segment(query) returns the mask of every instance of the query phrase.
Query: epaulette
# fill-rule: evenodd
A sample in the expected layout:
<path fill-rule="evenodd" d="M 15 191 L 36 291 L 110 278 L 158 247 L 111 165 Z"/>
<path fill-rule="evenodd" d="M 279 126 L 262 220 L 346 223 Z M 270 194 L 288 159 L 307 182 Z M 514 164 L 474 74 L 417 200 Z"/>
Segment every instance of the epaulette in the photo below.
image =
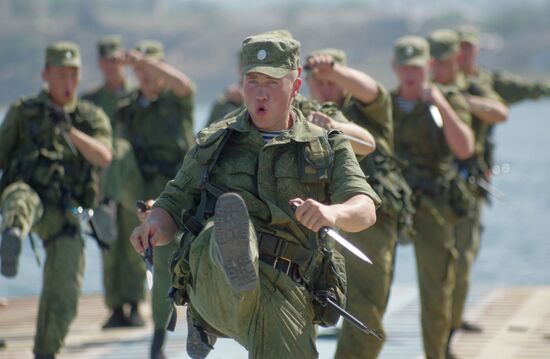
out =
<path fill-rule="evenodd" d="M 210 145 L 220 138 L 224 134 L 226 133 L 231 124 L 236 123 L 236 117 L 232 117 L 227 119 L 214 123 L 198 132 L 195 142 L 200 147 L 206 147 Z"/>

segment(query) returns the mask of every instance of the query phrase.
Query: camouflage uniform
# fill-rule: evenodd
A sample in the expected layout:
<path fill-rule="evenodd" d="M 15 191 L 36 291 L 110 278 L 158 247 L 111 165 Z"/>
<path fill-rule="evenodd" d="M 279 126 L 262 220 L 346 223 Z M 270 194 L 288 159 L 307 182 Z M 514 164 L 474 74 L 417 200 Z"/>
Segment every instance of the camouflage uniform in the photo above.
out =
<path fill-rule="evenodd" d="M 393 133 L 393 120 L 391 114 L 390 96 L 382 86 L 378 84 L 379 96 L 371 103 L 365 104 L 350 95 L 346 96 L 340 109 L 348 120 L 368 130 L 373 136 L 376 142 L 376 150 L 359 162 L 362 169 L 369 177 L 369 181 L 375 191 L 382 198 L 382 205 L 377 212 L 377 223 L 366 230 L 356 233 L 346 233 L 343 235 L 373 260 L 374 265 L 367 265 L 354 255 L 344 251 L 348 276 L 348 293 L 347 310 L 371 328 L 375 329 L 384 336 L 382 319 L 388 302 L 394 267 L 395 252 L 400 215 L 405 213 L 410 190 L 394 164 Z M 377 357 L 384 343 L 373 336 L 365 334 L 349 323 L 344 321 L 339 340 L 335 357 L 340 358 L 373 358 Z M 336 62 L 345 65 L 345 55 L 342 50 L 324 49 L 313 53 L 331 55 Z M 409 210 L 412 210 L 412 205 L 409 201 Z"/>
<path fill-rule="evenodd" d="M 40 298 L 34 349 L 36 355 L 51 356 L 57 353 L 62 345 L 70 324 L 76 315 L 84 267 L 84 240 L 81 234 L 80 222 L 73 211 L 78 207 L 92 208 L 96 206 L 99 193 L 99 169 L 86 161 L 82 155 L 73 153 L 67 139 L 62 136 L 62 129 L 54 123 L 52 104 L 46 91 L 37 96 L 23 99 L 12 105 L 0 129 L 0 161 L 6 166 L 2 181 L 1 211 L 3 216 L 2 230 L 13 226 L 21 229 L 21 240 L 31 231 L 35 231 L 43 239 L 46 253 L 46 259 L 43 270 L 43 286 Z M 109 148 L 111 147 L 111 128 L 104 112 L 88 102 L 75 99 L 64 106 L 63 111 L 69 115 L 75 128 L 94 138 Z M 49 46 L 46 51 L 46 63 L 61 66 L 80 67 L 80 57 L 78 47 L 71 43 L 60 42 Z"/>
<path fill-rule="evenodd" d="M 308 292 L 285 275 L 263 262 L 255 260 L 260 272 L 260 285 L 256 290 L 241 297 L 235 294 L 226 282 L 216 257 L 216 247 L 212 245 L 212 220 L 209 219 L 204 229 L 192 243 L 190 257 L 191 275 L 194 284 L 188 288 L 191 305 L 207 323 L 218 331 L 235 339 L 248 350 L 251 358 L 290 357 L 316 357 L 314 342 L 313 311 Z M 301 141 L 311 141 L 312 137 L 309 127 L 300 112 L 294 112 L 295 122 L 291 131 L 285 132 L 266 145 L 260 133 L 249 125 L 247 112 L 243 112 L 238 116 L 221 122 L 203 131 L 199 136 L 199 146 L 206 146 L 228 126 L 232 131 L 225 148 L 230 149 L 222 152 L 210 175 L 210 183 L 227 191 L 234 191 L 243 197 L 250 213 L 254 231 L 251 237 L 252 245 L 257 248 L 257 241 L 265 234 L 272 233 L 285 240 L 306 248 L 311 245 L 311 233 L 298 224 L 287 201 L 295 197 L 308 197 L 321 200 L 316 185 L 301 182 L 296 148 Z M 327 184 L 330 202 L 341 202 L 353 195 L 364 193 L 376 199 L 376 196 L 366 183 L 348 142 L 340 135 L 331 135 L 328 139 L 335 152 L 334 165 L 331 182 Z M 200 196 L 199 184 L 200 166 L 196 160 L 200 147 L 189 153 L 182 168 L 154 205 L 168 211 L 174 220 L 181 226 L 180 214 L 183 209 L 194 212 Z"/>
<path fill-rule="evenodd" d="M 488 194 L 474 182 L 479 179 L 489 181 L 490 168 L 486 160 L 485 154 L 487 134 L 492 125 L 472 115 L 472 128 L 475 139 L 473 156 L 465 160 L 457 161 L 460 175 L 468 180 L 468 186 L 475 200 L 475 204 L 470 214 L 461 218 L 455 228 L 458 252 L 455 287 L 453 297 L 452 328 L 457 329 L 461 327 L 465 303 L 470 281 L 470 273 L 475 259 L 479 250 L 481 238 L 481 218 L 483 206 Z M 500 101 L 501 99 L 495 91 L 480 79 L 460 76 L 456 84 L 463 94 L 475 95 Z"/>
<path fill-rule="evenodd" d="M 132 202 L 132 208 L 116 203 L 116 222 L 118 238 L 110 244 L 109 250 L 102 252 L 103 262 L 103 280 L 106 306 L 112 309 L 118 308 L 121 312 L 123 305 L 128 304 L 134 305 L 145 298 L 145 289 L 143 284 L 145 279 L 145 269 L 142 258 L 133 250 L 128 239 L 134 227 L 139 224 Z M 133 93 L 131 87 L 125 82 L 122 88 L 113 91 L 103 85 L 82 95 L 83 99 L 89 100 L 104 110 L 114 127 L 115 114 L 121 103 L 125 103 Z M 107 36 L 98 41 L 98 53 L 101 58 L 110 59 L 117 55 L 122 49 L 122 44 L 119 36 Z M 114 139 L 114 158 L 120 158 L 129 147 L 128 142 L 121 138 Z M 118 181 L 111 183 L 103 181 L 104 193 L 110 194 L 123 191 L 124 187 L 116 188 L 117 184 L 125 186 Z M 111 198 L 107 195 L 104 199 L 106 206 Z M 113 177 L 106 176 L 105 180 Z"/>
<path fill-rule="evenodd" d="M 127 183 L 132 183 L 133 188 L 127 190 L 134 209 L 136 199 L 153 199 L 161 193 L 168 181 L 173 178 L 180 166 L 186 153 L 194 142 L 193 138 L 194 94 L 194 88 L 187 97 L 179 97 L 168 91 L 162 92 L 155 101 L 150 101 L 143 97 L 140 92 L 136 91 L 127 103 L 122 105 L 116 115 L 116 135 L 127 139 L 131 146 L 126 153 L 124 161 L 134 175 L 128 178 Z M 173 241 L 172 245 L 154 248 L 154 282 L 152 292 L 153 322 L 156 330 L 165 329 L 172 311 L 172 305 L 165 299 L 170 288 L 170 281 L 168 265 L 170 256 L 177 246 L 177 242 Z M 136 47 L 149 55 L 148 50 L 151 46 L 149 42 L 144 42 Z M 123 203 L 130 200 L 122 199 Z"/>
<path fill-rule="evenodd" d="M 242 102 L 235 102 L 230 99 L 227 93 L 223 93 L 214 103 L 212 106 L 210 114 L 206 124 L 206 126 L 223 119 L 227 115 L 232 112 L 242 107 Z"/>
<path fill-rule="evenodd" d="M 392 93 L 393 105 L 393 116 L 395 128 L 395 146 L 397 154 L 408 163 L 403 167 L 403 173 L 415 195 L 416 212 L 413 219 L 415 233 L 412 238 L 415 248 L 421 304 L 421 318 L 424 348 L 427 357 L 436 359 L 444 358 L 451 325 L 452 293 L 454 286 L 457 254 L 454 227 L 458 220 L 454 181 L 457 176 L 454 170 L 454 156 L 447 144 L 442 130 L 434 121 L 430 112 L 430 104 L 418 100 L 410 112 L 405 112 L 398 104 L 397 90 Z M 425 40 L 417 37 L 405 37 L 397 41 L 395 58 L 398 65 L 420 65 L 412 61 L 419 58 L 424 65 L 428 60 L 428 45 Z M 464 98 L 457 89 L 439 86 L 451 106 L 464 123 L 470 124 L 471 119 L 468 106 Z"/>

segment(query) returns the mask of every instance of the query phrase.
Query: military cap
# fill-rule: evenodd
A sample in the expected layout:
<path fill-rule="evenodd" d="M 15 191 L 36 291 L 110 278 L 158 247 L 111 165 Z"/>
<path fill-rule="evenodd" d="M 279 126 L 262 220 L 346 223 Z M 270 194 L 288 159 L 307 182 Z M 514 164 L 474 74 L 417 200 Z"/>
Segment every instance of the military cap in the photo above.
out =
<path fill-rule="evenodd" d="M 81 57 L 79 47 L 75 43 L 64 41 L 60 41 L 62 42 L 57 42 L 50 45 L 46 48 L 45 59 L 46 65 L 54 65 L 66 67 L 81 67 Z"/>
<path fill-rule="evenodd" d="M 243 74 L 254 72 L 258 72 L 276 78 L 281 78 L 285 76 L 293 70 L 298 70 L 300 61 L 300 43 L 296 40 L 292 38 L 287 38 L 270 34 L 261 34 L 248 37 L 242 42 L 242 58 Z"/>
<path fill-rule="evenodd" d="M 332 48 L 324 48 L 326 49 L 322 49 L 314 51 L 308 55 L 308 57 L 320 55 L 328 55 L 332 57 L 334 61 L 334 63 L 337 63 L 344 66 L 347 66 L 347 58 L 346 54 L 343 50 Z"/>
<path fill-rule="evenodd" d="M 448 29 L 441 29 L 435 31 L 430 34 L 429 39 L 430 51 L 432 57 L 438 60 L 445 60 L 451 56 L 459 51 L 459 38 L 456 32 L 452 30 Z"/>
<path fill-rule="evenodd" d="M 394 47 L 394 64 L 401 66 L 423 66 L 428 62 L 430 55 L 429 45 L 425 38 L 417 36 L 404 36 L 396 40 Z"/>
<path fill-rule="evenodd" d="M 100 57 L 109 58 L 113 58 L 122 48 L 122 38 L 118 35 L 110 35 L 101 38 L 97 43 L 98 49 L 98 53 Z"/>
<path fill-rule="evenodd" d="M 479 43 L 479 34 L 478 29 L 473 26 L 469 25 L 464 25 L 457 28 L 456 31 L 459 37 L 460 42 L 464 42 L 469 43 L 474 45 L 478 45 Z"/>
<path fill-rule="evenodd" d="M 148 58 L 156 59 L 160 60 L 164 58 L 164 52 L 163 45 L 159 41 L 153 40 L 144 40 L 139 42 L 135 45 L 134 49 L 144 54 Z"/>

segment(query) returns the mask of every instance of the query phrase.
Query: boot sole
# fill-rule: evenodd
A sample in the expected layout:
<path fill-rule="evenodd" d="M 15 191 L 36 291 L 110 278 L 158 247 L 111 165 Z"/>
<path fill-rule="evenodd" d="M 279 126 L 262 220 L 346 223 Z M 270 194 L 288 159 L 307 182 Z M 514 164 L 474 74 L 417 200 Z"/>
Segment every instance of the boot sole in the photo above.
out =
<path fill-rule="evenodd" d="M 19 237 L 8 232 L 4 232 L 0 246 L 1 273 L 6 277 L 15 277 L 18 271 L 19 254 L 21 253 L 22 241 Z"/>
<path fill-rule="evenodd" d="M 251 256 L 249 245 L 249 215 L 246 205 L 241 197 L 234 193 L 227 193 L 220 196 L 216 204 L 215 213 L 215 221 L 214 228 L 215 238 L 220 251 L 223 268 L 227 278 L 231 286 L 236 292 L 242 292 L 256 288 L 258 277 Z"/>

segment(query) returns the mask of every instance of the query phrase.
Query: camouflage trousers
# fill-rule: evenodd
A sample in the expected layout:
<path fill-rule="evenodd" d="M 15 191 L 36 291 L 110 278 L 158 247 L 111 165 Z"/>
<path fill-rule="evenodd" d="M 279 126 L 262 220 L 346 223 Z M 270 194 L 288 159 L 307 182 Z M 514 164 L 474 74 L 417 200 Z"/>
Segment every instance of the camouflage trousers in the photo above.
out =
<path fill-rule="evenodd" d="M 479 250 L 481 237 L 481 211 L 484 200 L 480 198 L 477 201 L 474 213 L 470 216 L 461 219 L 455 228 L 455 233 L 457 242 L 458 258 L 457 262 L 456 281 L 455 288 L 453 294 L 452 327 L 454 330 L 461 327 L 464 308 L 470 283 L 470 275 L 473 264 Z"/>
<path fill-rule="evenodd" d="M 131 247 L 128 239 L 131 232 L 138 223 L 136 212 L 136 201 L 156 198 L 161 192 L 168 180 L 159 176 L 148 182 L 144 179 L 140 170 L 131 144 L 126 139 L 118 138 L 114 141 L 114 153 L 113 160 L 105 174 L 104 180 L 105 196 L 114 199 L 119 205 L 118 213 L 121 218 L 118 223 L 119 229 L 119 239 L 112 257 L 106 258 L 104 269 L 106 274 L 104 282 L 107 293 L 106 303 L 111 302 L 111 292 L 113 297 L 112 303 L 125 301 L 130 297 L 134 299 L 143 297 L 143 283 L 145 274 L 143 262 L 139 256 Z M 171 285 L 169 266 L 171 255 L 178 248 L 178 243 L 175 239 L 170 245 L 155 248 L 153 255 L 154 266 L 152 296 L 152 310 L 155 329 L 164 329 L 168 323 L 173 307 L 167 298 Z M 117 283 L 128 281 L 123 287 L 116 287 Z M 119 276 L 110 279 L 113 274 Z M 127 264 L 131 267 L 123 267 Z M 114 292 L 108 289 L 113 288 Z"/>
<path fill-rule="evenodd" d="M 346 310 L 360 320 L 370 328 L 375 329 L 385 338 L 382 320 L 387 306 L 393 275 L 397 237 L 397 221 L 395 217 L 379 214 L 375 225 L 362 232 L 354 233 L 347 233 L 343 235 L 373 260 L 372 265 L 366 263 L 345 249 L 340 252 L 345 256 L 348 285 Z M 335 358 L 374 358 L 378 357 L 384 342 L 371 335 L 367 335 L 345 320 L 339 336 Z"/>
<path fill-rule="evenodd" d="M 2 229 L 12 226 L 21 227 L 24 239 L 31 230 L 38 233 L 45 242 L 46 259 L 43 270 L 43 285 L 40 297 L 34 347 L 34 353 L 44 355 L 54 355 L 59 351 L 68 332 L 70 324 L 76 316 L 84 269 L 84 242 L 79 231 L 63 234 L 62 230 L 66 227 L 67 223 L 75 224 L 75 219 L 57 207 L 42 203 L 37 193 L 24 182 L 15 182 L 6 187 L 2 194 L 1 209 L 3 218 Z"/>
<path fill-rule="evenodd" d="M 250 224 L 250 246 L 255 267 L 259 273 L 259 283 L 254 289 L 239 293 L 234 291 L 227 280 L 221 263 L 219 249 L 214 238 L 213 222 L 211 220 L 191 245 L 190 254 L 190 263 L 192 282 L 188 288 L 189 299 L 194 309 L 207 323 L 218 331 L 236 340 L 248 350 L 250 358 L 318 358 L 315 343 L 315 330 L 312 322 L 314 313 L 310 295 L 304 287 L 294 282 L 285 274 L 258 260 L 258 252 L 256 235 L 253 226 Z"/>
<path fill-rule="evenodd" d="M 133 248 L 129 240 L 130 235 L 133 230 L 139 223 L 135 210 L 131 211 L 120 205 L 117 205 L 117 218 L 118 238 L 111 244 L 109 249 L 102 252 L 103 260 L 103 281 L 105 292 L 105 303 L 110 308 L 122 307 L 125 303 L 137 303 L 145 298 L 145 289 L 144 285 L 145 277 L 145 268 L 144 263 L 141 257 Z"/>
<path fill-rule="evenodd" d="M 449 198 L 422 196 L 414 217 L 414 227 L 416 234 L 412 237 L 415 249 L 421 306 L 421 320 L 423 340 L 426 357 L 432 359 L 444 359 L 451 326 L 453 292 L 455 284 L 456 262 L 458 254 L 456 248 L 456 240 L 454 230 L 457 220 L 456 215 L 448 203 Z"/>

